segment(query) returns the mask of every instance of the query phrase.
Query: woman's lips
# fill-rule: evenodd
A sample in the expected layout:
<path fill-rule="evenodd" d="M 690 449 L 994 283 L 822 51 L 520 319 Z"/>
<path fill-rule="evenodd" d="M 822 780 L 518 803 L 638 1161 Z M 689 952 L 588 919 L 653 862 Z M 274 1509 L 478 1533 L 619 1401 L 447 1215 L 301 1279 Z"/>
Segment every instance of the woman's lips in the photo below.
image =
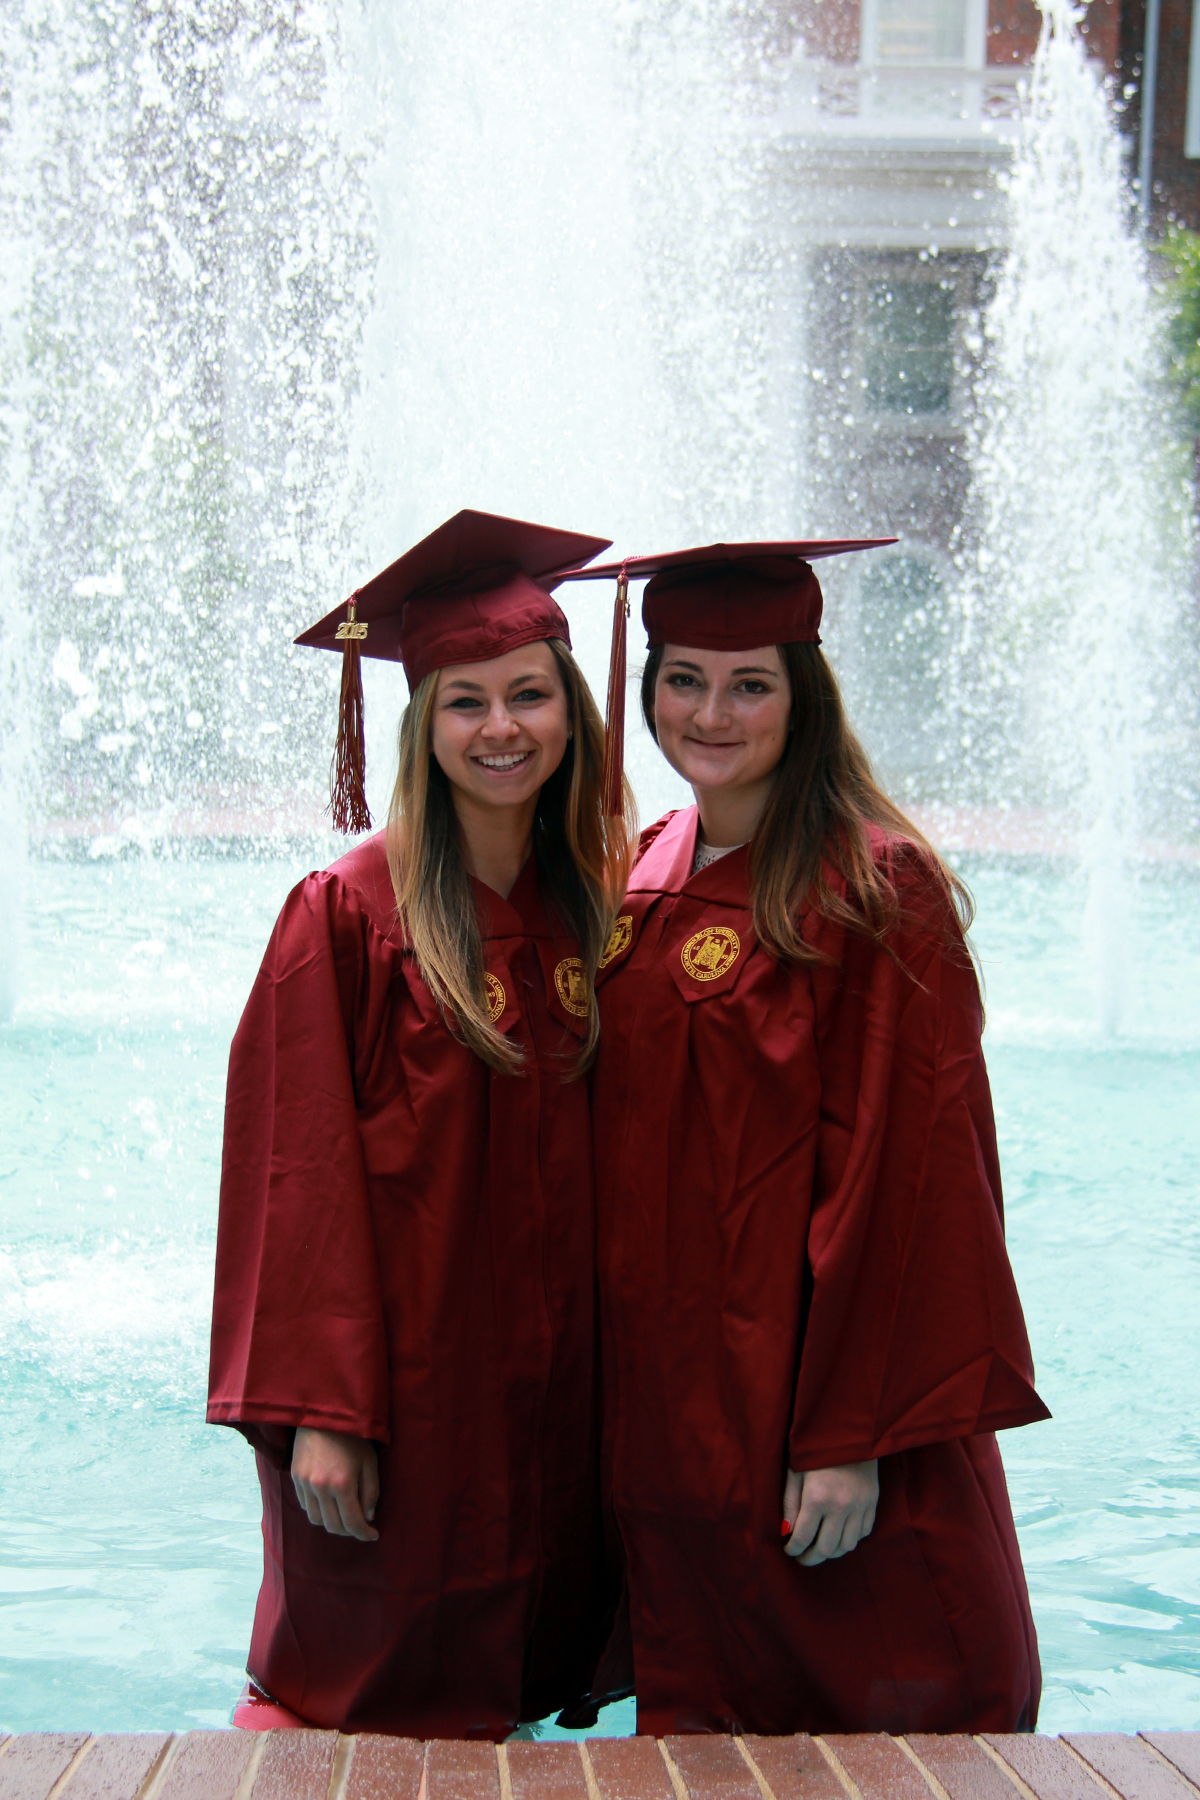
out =
<path fill-rule="evenodd" d="M 521 766 L 528 761 L 533 754 L 532 749 L 519 752 L 474 756 L 470 759 L 479 766 L 495 773 L 506 773 Z"/>

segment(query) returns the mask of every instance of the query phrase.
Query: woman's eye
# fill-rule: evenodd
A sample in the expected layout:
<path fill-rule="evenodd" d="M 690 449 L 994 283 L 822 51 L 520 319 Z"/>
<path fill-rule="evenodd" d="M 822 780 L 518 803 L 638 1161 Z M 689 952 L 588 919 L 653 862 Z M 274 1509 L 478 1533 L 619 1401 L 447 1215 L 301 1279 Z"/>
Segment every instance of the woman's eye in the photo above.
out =
<path fill-rule="evenodd" d="M 545 700 L 547 696 L 543 691 L 532 688 L 528 688 L 519 692 L 514 698 L 517 703 L 535 703 Z"/>
<path fill-rule="evenodd" d="M 698 685 L 693 677 L 684 673 L 675 673 L 666 678 L 667 685 L 678 688 L 693 687 Z"/>
<path fill-rule="evenodd" d="M 770 691 L 765 683 L 754 680 L 747 680 L 741 686 L 741 691 L 752 696 L 762 695 Z"/>
<path fill-rule="evenodd" d="M 449 702 L 449 709 L 463 711 L 477 709 L 481 703 L 476 699 L 470 696 L 460 696 Z"/>

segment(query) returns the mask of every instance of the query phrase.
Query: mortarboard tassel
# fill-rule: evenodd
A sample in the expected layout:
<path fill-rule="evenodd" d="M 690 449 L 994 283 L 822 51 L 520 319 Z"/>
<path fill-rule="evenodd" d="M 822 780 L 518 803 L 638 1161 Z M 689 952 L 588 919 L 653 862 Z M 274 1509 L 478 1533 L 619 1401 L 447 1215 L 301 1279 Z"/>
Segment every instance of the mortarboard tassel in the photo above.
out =
<path fill-rule="evenodd" d="M 625 695 L 627 680 L 626 623 L 629 613 L 627 568 L 623 563 L 618 578 L 614 611 L 606 709 L 606 724 L 602 792 L 604 816 L 619 817 L 623 814 L 623 761 L 625 710 Z"/>
<path fill-rule="evenodd" d="M 347 620 L 337 628 L 336 637 L 344 646 L 337 740 L 331 767 L 331 796 L 330 811 L 335 829 L 349 834 L 369 830 L 372 824 L 365 795 L 365 738 L 360 643 L 367 637 L 368 625 L 356 621 L 357 589 L 347 603 Z"/>

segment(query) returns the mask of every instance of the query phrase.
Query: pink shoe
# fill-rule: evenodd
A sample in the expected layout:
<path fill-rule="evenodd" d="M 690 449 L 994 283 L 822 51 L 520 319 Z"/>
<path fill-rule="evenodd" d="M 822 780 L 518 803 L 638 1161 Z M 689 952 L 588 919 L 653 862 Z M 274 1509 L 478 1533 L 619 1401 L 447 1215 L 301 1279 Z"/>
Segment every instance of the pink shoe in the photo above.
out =
<path fill-rule="evenodd" d="M 232 1726 L 251 1731 L 266 1731 L 276 1729 L 308 1729 L 307 1722 L 257 1688 L 251 1681 L 247 1681 L 232 1714 Z"/>

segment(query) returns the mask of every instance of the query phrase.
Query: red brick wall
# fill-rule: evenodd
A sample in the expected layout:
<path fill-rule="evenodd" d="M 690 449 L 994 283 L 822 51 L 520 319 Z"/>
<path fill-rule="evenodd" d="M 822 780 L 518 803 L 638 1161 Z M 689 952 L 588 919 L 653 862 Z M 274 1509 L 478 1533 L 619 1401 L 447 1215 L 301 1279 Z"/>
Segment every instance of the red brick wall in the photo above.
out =
<path fill-rule="evenodd" d="M 789 54 L 798 39 L 803 38 L 808 56 L 845 64 L 857 63 L 860 52 L 861 0 L 779 0 L 770 10 L 769 37 L 774 51 Z"/>
<path fill-rule="evenodd" d="M 803 39 L 808 56 L 846 64 L 856 63 L 860 55 L 861 0 L 745 0 L 742 24 L 747 36 L 763 52 L 772 57 L 789 56 L 798 40 Z"/>
<path fill-rule="evenodd" d="M 822 56 L 839 63 L 857 63 L 861 48 L 861 8 L 856 0 L 802 0 L 796 12 L 804 22 L 801 26 L 811 56 Z"/>
<path fill-rule="evenodd" d="M 1038 41 L 1042 15 L 1034 0 L 989 0 L 988 11 L 986 60 L 990 64 L 1024 64 L 1031 61 Z M 1120 0 L 1089 0 L 1082 27 L 1090 53 L 1112 73 L 1117 67 L 1120 35 Z"/>
<path fill-rule="evenodd" d="M 1193 230 L 1200 228 L 1200 160 L 1184 158 L 1184 143 L 1192 10 L 1190 0 L 1161 0 L 1158 78 L 1156 97 L 1153 170 L 1153 211 L 1156 225 L 1163 226 L 1167 216 L 1173 216 Z"/>
<path fill-rule="evenodd" d="M 1042 16 L 1034 0 L 989 0 L 986 36 L 986 59 L 989 64 L 1023 64 L 1031 61 L 1038 41 Z"/>
<path fill-rule="evenodd" d="M 1193 230 L 1200 230 L 1200 161 L 1184 157 L 1184 134 L 1191 33 L 1191 0 L 1161 0 L 1159 59 L 1156 98 L 1153 165 L 1152 222 L 1159 233 L 1171 218 Z M 1140 88 L 1141 64 L 1145 25 L 1145 0 L 1125 0 L 1121 24 L 1122 69 L 1126 80 Z M 1140 126 L 1140 93 L 1135 92 L 1122 124 L 1131 145 L 1131 173 L 1136 173 Z"/>
<path fill-rule="evenodd" d="M 1121 0 L 1090 0 L 1083 18 L 1082 30 L 1090 55 L 1103 64 L 1110 74 L 1117 71 L 1120 59 L 1121 17 Z"/>

